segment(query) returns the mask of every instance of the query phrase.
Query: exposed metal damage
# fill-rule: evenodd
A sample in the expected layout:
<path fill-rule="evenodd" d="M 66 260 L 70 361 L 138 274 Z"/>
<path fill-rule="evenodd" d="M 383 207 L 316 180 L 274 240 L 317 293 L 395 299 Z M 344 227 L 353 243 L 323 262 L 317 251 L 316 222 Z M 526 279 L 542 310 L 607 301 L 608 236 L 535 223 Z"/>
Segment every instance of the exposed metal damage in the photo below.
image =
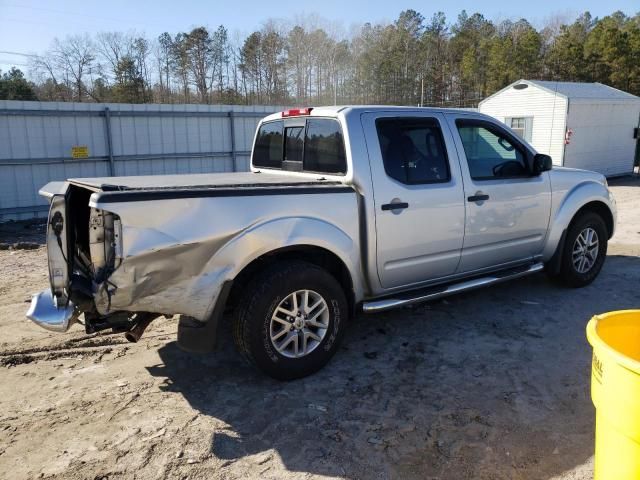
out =
<path fill-rule="evenodd" d="M 156 311 L 165 314 L 185 314 L 201 320 L 204 319 L 215 292 L 212 287 L 220 284 L 217 279 L 223 271 L 210 264 L 213 256 L 233 235 L 226 235 L 221 238 L 215 238 L 187 244 L 178 243 L 151 249 L 142 253 L 128 253 L 125 260 L 99 285 L 94 297 L 97 310 L 103 315 L 120 310 L 143 311 Z M 144 240 L 144 232 L 137 231 L 138 238 Z M 208 295 L 202 296 L 203 290 L 208 290 Z M 154 231 L 148 236 L 153 237 L 157 236 Z"/>

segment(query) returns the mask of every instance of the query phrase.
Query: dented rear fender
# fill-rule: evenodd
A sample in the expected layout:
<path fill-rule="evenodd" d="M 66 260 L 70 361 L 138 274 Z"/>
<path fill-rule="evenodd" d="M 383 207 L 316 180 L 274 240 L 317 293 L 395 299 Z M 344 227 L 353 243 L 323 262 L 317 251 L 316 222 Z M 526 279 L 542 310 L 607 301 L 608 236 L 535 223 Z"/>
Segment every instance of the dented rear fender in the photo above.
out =
<path fill-rule="evenodd" d="M 194 198 L 147 202 L 126 202 L 112 205 L 111 211 L 121 223 L 121 239 L 118 247 L 121 251 L 122 261 L 104 282 L 100 284 L 94 297 L 97 311 L 104 316 L 116 310 L 157 312 L 167 314 L 184 314 L 205 322 L 211 315 L 223 284 L 233 279 L 250 263 L 262 255 L 284 247 L 299 245 L 308 245 L 324 248 L 336 254 L 351 272 L 356 296 L 361 294 L 360 263 L 357 228 L 351 218 L 356 210 L 355 195 L 352 209 L 345 205 L 345 195 L 339 198 L 323 195 L 323 207 L 305 208 L 307 214 L 317 210 L 317 216 L 303 214 L 284 217 L 275 216 L 275 212 L 285 210 L 283 203 L 292 199 L 260 198 Z M 303 208 L 289 205 L 287 211 Z"/>

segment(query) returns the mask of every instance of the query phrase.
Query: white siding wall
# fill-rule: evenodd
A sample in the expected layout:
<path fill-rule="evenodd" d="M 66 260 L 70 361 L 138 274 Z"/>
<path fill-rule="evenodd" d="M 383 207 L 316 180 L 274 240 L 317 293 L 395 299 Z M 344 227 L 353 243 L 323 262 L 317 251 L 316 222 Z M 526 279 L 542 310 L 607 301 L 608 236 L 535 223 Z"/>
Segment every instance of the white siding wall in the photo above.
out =
<path fill-rule="evenodd" d="M 570 99 L 567 127 L 573 131 L 570 144 L 566 146 L 564 166 L 597 171 L 608 176 L 627 174 L 633 172 L 633 165 L 636 141 L 633 137 L 633 128 L 637 126 L 640 114 L 640 101 L 627 100 L 607 101 Z"/>
<path fill-rule="evenodd" d="M 481 102 L 479 106 L 479 112 L 492 116 L 502 122 L 508 117 L 533 117 L 532 136 L 531 144 L 538 152 L 550 155 L 555 165 L 562 165 L 564 145 L 565 119 L 567 104 L 567 99 L 561 95 L 557 95 L 530 84 L 527 89 L 517 90 L 511 87 Z"/>

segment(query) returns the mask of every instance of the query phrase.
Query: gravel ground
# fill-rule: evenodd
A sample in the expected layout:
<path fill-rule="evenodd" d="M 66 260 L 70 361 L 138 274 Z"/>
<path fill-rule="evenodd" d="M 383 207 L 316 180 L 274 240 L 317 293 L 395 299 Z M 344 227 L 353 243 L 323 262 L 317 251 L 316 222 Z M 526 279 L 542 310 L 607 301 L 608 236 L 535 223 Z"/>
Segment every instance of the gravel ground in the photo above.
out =
<path fill-rule="evenodd" d="M 414 308 L 373 316 L 360 316 L 354 321 L 338 354 L 324 370 L 309 378 L 284 384 L 265 377 L 244 364 L 231 346 L 229 327 L 223 333 L 222 350 L 207 356 L 187 354 L 176 348 L 176 320 L 155 321 L 139 344 L 127 344 L 121 335 L 85 335 L 79 324 L 63 335 L 47 333 L 24 319 L 29 294 L 47 287 L 45 248 L 26 250 L 32 242 L 41 243 L 43 225 L 18 223 L 1 226 L 0 248 L 0 477 L 16 479 L 188 478 L 195 479 L 273 478 L 572 479 L 592 479 L 594 409 L 589 396 L 590 349 L 585 339 L 585 325 L 592 315 L 609 310 L 639 307 L 640 261 L 640 180 L 628 178 L 612 182 L 619 209 L 619 226 L 601 275 L 590 287 L 572 291 L 553 285 L 540 275 Z"/>

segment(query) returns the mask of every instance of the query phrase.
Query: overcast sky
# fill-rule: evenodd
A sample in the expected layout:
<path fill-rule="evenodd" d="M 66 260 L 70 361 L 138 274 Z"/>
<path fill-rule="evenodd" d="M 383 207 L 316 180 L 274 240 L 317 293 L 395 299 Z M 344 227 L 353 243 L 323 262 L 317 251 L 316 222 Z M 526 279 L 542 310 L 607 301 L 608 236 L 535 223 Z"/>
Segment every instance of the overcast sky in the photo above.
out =
<path fill-rule="evenodd" d="M 138 31 L 152 38 L 165 31 L 174 34 L 201 25 L 213 27 L 224 24 L 232 35 L 235 31 L 243 35 L 257 29 L 269 18 L 293 20 L 304 15 L 313 14 L 340 25 L 347 33 L 353 26 L 367 22 L 390 22 L 397 18 L 400 11 L 411 8 L 418 11 L 428 18 L 438 10 L 444 11 L 450 23 L 454 22 L 459 12 L 465 8 L 468 13 L 479 12 L 489 19 L 496 20 L 526 18 L 537 27 L 556 14 L 571 19 L 586 9 L 596 16 L 605 16 L 619 9 L 630 15 L 640 12 L 639 0 L 583 0 L 579 2 L 564 0 L 513 1 L 495 0 L 483 2 L 451 0 L 444 2 L 369 0 L 326 0 L 307 2 L 300 0 L 228 0 L 224 1 L 186 0 L 179 1 L 157 0 L 58 0 L 0 0 L 0 69 L 5 70 L 12 64 L 24 69 L 28 59 L 20 54 L 40 53 L 47 49 L 54 38 L 78 33 L 106 31 Z"/>

